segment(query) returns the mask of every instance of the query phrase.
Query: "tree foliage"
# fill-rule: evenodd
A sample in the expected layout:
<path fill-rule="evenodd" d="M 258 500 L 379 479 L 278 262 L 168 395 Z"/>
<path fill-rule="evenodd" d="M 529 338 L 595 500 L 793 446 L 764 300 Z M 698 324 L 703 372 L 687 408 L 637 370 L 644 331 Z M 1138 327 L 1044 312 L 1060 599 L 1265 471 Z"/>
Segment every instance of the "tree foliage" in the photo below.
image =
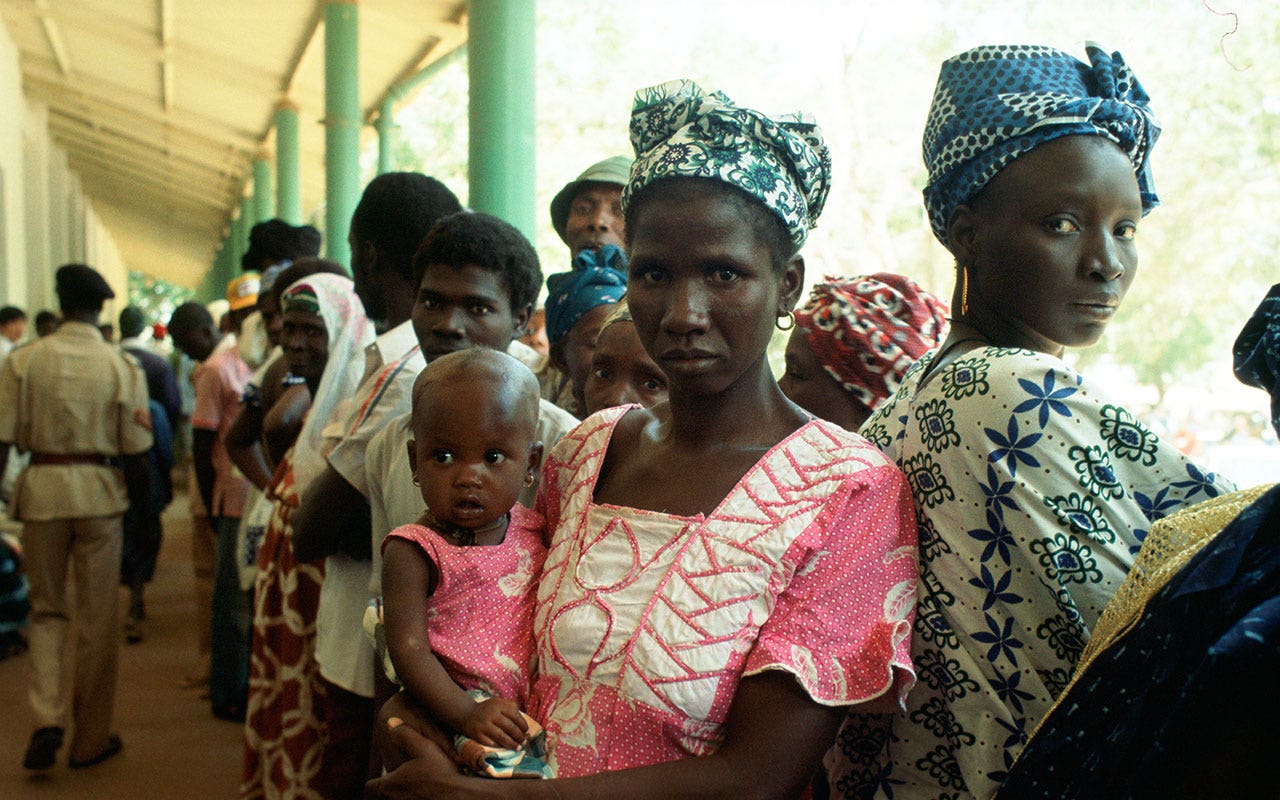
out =
<path fill-rule="evenodd" d="M 142 311 L 148 324 L 162 323 L 166 324 L 176 308 L 194 297 L 194 291 L 136 271 L 130 271 L 128 281 L 128 303 Z"/>
<path fill-rule="evenodd" d="M 953 261 L 929 231 L 919 197 L 925 181 L 919 146 L 939 64 L 945 57 L 977 44 L 1015 42 L 1051 44 L 1083 57 L 1085 39 L 1122 52 L 1148 91 L 1165 129 L 1152 157 L 1156 186 L 1164 204 L 1140 225 L 1141 271 L 1125 307 L 1100 346 L 1077 356 L 1084 362 L 1100 358 L 1126 366 L 1138 381 L 1162 395 L 1177 382 L 1195 379 L 1203 386 L 1229 379 L 1229 346 L 1244 319 L 1278 274 L 1273 262 L 1280 236 L 1280 103 L 1280 5 L 1259 0 L 1236 1 L 1226 16 L 1197 1 L 1081 0 L 1071 4 L 1006 0 L 795 0 L 791 2 L 654 0 L 609 4 L 540 0 L 538 4 L 537 79 L 537 247 L 547 274 L 567 268 L 567 252 L 554 233 L 545 210 L 557 189 L 588 165 L 610 154 L 628 153 L 627 124 L 632 94 L 639 88 L 679 77 L 692 78 L 749 106 L 770 112 L 811 110 L 822 126 L 832 150 L 835 170 L 831 197 L 805 252 L 810 281 L 826 273 L 851 275 L 882 271 L 904 273 L 949 299 L 954 275 Z M 466 65 L 462 59 L 441 72 L 400 116 L 399 167 L 423 169 L 466 195 Z"/>

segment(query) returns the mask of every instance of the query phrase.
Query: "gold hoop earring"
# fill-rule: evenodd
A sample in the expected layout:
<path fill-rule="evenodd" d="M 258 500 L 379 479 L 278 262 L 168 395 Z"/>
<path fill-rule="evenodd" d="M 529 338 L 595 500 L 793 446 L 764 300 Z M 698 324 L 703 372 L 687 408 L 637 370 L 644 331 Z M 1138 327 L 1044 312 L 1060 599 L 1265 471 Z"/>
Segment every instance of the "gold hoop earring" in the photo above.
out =
<path fill-rule="evenodd" d="M 968 309 L 968 283 L 967 266 L 962 266 L 961 310 L 961 317 L 966 316 Z"/>
<path fill-rule="evenodd" d="M 532 488 L 535 482 L 535 476 L 531 473 L 526 475 L 524 482 L 524 488 Z"/>
<path fill-rule="evenodd" d="M 791 310 L 787 310 L 784 314 L 779 315 L 775 323 L 775 327 L 780 331 L 788 331 L 795 327 L 796 323 L 795 313 Z M 782 322 L 784 319 L 788 321 L 785 327 Z"/>

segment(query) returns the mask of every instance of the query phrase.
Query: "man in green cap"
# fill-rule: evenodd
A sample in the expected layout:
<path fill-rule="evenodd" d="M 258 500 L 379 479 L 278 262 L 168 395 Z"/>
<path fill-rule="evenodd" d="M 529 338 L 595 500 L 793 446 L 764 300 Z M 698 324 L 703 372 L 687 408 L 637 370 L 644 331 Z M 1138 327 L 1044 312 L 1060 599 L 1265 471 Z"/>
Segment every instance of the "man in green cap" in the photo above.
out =
<path fill-rule="evenodd" d="M 56 332 L 10 354 L 0 371 L 0 474 L 4 470 L 11 446 L 31 454 L 30 464 L 20 478 L 13 502 L 16 517 L 24 522 L 23 540 L 32 607 L 30 636 L 32 705 L 38 722 L 23 763 L 28 770 L 43 770 L 54 766 L 69 711 L 74 730 L 68 759 L 71 767 L 92 766 L 120 752 L 121 740 L 111 729 L 117 672 L 119 636 L 117 583 L 121 559 L 123 513 L 128 506 L 146 510 L 151 502 L 146 454 L 152 443 L 145 376 L 137 361 L 104 342 L 97 323 L 105 300 L 115 295 L 98 271 L 80 263 L 59 267 L 55 281 L 64 321 Z M 75 621 L 74 663 L 65 663 L 65 643 Z M 75 592 L 67 592 L 68 567 L 74 562 Z M 72 670 L 72 695 L 69 699 L 62 677 Z M 123 456 L 123 475 L 110 462 Z"/>
<path fill-rule="evenodd" d="M 632 159 L 625 156 L 612 156 L 589 167 L 575 179 L 564 186 L 555 196 L 550 205 L 552 223 L 560 238 L 569 246 L 571 259 L 570 270 L 575 273 L 594 263 L 598 251 L 608 244 L 624 250 L 624 218 L 621 206 L 621 192 L 629 178 Z M 573 412 L 577 407 L 568 378 L 548 357 L 536 371 L 543 398 Z M 535 312 L 545 330 L 546 311 L 540 306 Z M 590 344 L 594 347 L 594 332 Z"/>
<path fill-rule="evenodd" d="M 622 188 L 628 181 L 632 160 L 624 156 L 613 156 L 588 167 L 583 173 L 563 187 L 552 200 L 550 209 L 553 225 L 560 238 L 569 246 L 572 257 L 587 249 L 596 250 L 607 243 L 623 248 L 624 226 L 620 200 Z"/>

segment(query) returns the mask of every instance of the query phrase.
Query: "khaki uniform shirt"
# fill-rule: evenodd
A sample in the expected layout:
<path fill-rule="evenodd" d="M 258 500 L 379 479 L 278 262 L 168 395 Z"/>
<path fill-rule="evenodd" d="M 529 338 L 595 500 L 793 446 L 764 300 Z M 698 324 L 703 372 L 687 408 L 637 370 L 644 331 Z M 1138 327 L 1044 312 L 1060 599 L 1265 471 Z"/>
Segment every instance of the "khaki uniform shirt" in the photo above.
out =
<path fill-rule="evenodd" d="M 42 454 L 108 456 L 130 455 L 144 452 L 152 446 L 145 375 L 137 362 L 104 341 L 97 327 L 69 320 L 53 333 L 11 353 L 0 368 L 0 441 L 15 445 L 19 450 Z M 14 517 L 26 521 L 112 516 L 123 513 L 129 504 L 122 474 L 115 468 L 90 464 L 31 465 L 19 478 L 13 497 Z"/>

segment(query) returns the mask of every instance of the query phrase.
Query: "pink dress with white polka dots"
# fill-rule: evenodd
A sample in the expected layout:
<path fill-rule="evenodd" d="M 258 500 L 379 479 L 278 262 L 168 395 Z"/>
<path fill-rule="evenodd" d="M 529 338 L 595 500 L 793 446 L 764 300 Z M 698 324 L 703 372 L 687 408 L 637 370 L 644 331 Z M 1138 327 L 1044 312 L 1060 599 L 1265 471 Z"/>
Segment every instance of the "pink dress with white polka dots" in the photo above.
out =
<path fill-rule="evenodd" d="M 431 649 L 452 679 L 464 689 L 482 689 L 527 709 L 533 656 L 531 627 L 537 581 L 546 552 L 541 540 L 541 520 L 532 512 L 519 505 L 512 507 L 509 527 L 502 543 L 490 546 L 456 546 L 425 526 L 414 524 L 399 526 L 388 535 L 417 543 L 436 566 L 439 573 L 438 585 L 426 601 Z"/>
<path fill-rule="evenodd" d="M 547 729 L 550 760 L 560 778 L 664 762 L 714 752 L 722 742 L 722 728 L 741 678 L 774 669 L 790 672 L 814 701 L 826 705 L 851 705 L 886 696 L 899 702 L 915 680 L 908 654 L 917 580 L 916 529 L 911 496 L 902 473 L 863 438 L 823 421 L 813 420 L 777 445 L 748 472 L 711 515 L 687 517 L 594 503 L 594 488 L 615 423 L 629 409 L 619 407 L 592 416 L 560 441 L 547 459 L 539 502 L 553 536 L 540 583 L 534 625 L 538 662 L 532 713 Z"/>

